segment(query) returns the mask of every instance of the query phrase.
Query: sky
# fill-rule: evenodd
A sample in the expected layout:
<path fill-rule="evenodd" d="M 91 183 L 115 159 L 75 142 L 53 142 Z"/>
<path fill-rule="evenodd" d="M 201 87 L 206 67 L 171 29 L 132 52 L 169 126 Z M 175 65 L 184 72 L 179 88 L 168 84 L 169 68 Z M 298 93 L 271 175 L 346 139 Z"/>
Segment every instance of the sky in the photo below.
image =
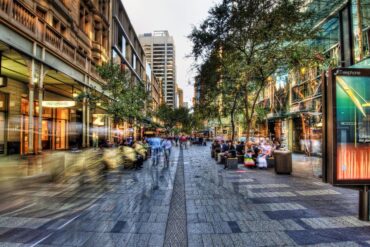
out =
<path fill-rule="evenodd" d="M 177 78 L 177 82 L 180 88 L 184 89 L 184 102 L 191 102 L 193 97 L 194 91 L 193 86 L 195 73 L 192 70 L 193 59 L 185 57 L 191 53 L 192 45 L 186 36 L 190 35 L 193 25 L 198 26 L 208 16 L 208 11 L 218 0 L 122 0 L 126 10 L 137 34 L 148 33 L 158 30 L 168 30 L 170 34 L 174 37 L 176 50 Z"/>

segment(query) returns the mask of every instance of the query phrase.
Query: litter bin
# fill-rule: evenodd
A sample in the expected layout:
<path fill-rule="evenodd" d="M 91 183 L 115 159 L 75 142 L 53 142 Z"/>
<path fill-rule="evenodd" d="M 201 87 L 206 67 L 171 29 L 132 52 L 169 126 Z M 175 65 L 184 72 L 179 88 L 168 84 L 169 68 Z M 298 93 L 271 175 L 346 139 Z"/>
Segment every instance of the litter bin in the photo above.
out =
<path fill-rule="evenodd" d="M 275 168 L 275 172 L 278 174 L 289 174 L 289 176 L 292 172 L 292 153 L 291 151 L 287 151 L 275 150 L 274 152 Z"/>

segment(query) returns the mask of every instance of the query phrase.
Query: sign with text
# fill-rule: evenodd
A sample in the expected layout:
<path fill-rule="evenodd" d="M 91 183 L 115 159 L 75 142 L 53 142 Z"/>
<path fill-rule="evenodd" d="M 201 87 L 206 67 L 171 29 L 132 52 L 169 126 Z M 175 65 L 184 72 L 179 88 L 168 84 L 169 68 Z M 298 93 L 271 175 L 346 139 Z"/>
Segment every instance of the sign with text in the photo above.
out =
<path fill-rule="evenodd" d="M 43 107 L 54 108 L 64 108 L 73 107 L 77 104 L 76 103 L 75 101 L 43 101 L 42 104 Z"/>

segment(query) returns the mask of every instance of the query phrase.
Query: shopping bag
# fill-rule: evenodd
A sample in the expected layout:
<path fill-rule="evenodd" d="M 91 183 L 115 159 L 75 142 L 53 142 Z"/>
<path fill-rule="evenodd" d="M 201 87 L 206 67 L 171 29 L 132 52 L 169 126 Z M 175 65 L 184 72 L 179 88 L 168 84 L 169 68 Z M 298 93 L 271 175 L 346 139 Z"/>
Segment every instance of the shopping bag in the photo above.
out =
<path fill-rule="evenodd" d="M 255 164 L 254 160 L 250 157 L 245 157 L 244 160 L 244 166 L 247 167 L 254 167 L 255 165 Z"/>

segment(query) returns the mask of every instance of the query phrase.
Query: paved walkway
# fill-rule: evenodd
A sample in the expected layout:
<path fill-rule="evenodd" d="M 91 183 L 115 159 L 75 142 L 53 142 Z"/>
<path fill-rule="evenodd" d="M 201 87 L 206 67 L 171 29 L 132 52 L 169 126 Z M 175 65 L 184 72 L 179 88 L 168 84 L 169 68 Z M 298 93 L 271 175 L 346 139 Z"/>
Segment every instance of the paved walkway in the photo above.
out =
<path fill-rule="evenodd" d="M 25 189 L 19 189 L 0 195 L 0 246 L 14 247 L 49 246 L 188 246 L 352 246 L 370 246 L 370 224 L 356 219 L 358 192 L 333 187 L 314 179 L 309 179 L 293 176 L 279 176 L 268 170 L 247 170 L 242 168 L 235 171 L 225 170 L 210 158 L 209 147 L 192 147 L 182 152 L 174 148 L 169 169 L 162 166 L 153 167 L 148 162 L 143 170 L 137 171 L 114 171 L 85 185 L 71 181 L 61 184 L 36 184 Z"/>

